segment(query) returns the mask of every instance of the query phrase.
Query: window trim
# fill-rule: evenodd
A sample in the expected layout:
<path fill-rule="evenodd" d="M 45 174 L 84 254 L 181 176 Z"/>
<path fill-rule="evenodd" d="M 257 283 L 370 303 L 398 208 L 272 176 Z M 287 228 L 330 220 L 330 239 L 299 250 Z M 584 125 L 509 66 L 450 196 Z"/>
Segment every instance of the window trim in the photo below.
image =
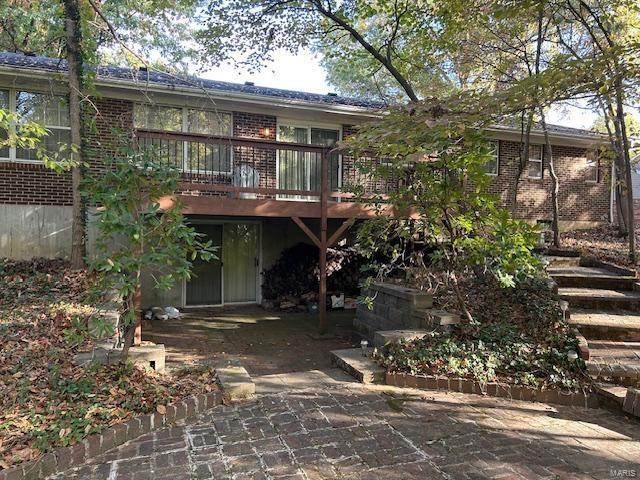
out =
<path fill-rule="evenodd" d="M 280 127 L 283 126 L 297 128 L 303 128 L 307 129 L 308 141 L 307 145 L 313 145 L 311 142 L 311 129 L 333 130 L 338 131 L 338 142 L 343 141 L 343 126 L 340 124 L 336 124 L 317 122 L 308 122 L 287 118 L 276 117 L 276 141 L 280 141 Z M 314 201 L 312 196 L 296 196 L 296 198 L 291 198 L 290 196 L 277 194 L 277 199 L 287 201 Z M 342 189 L 343 173 L 343 158 L 340 153 L 338 156 L 338 189 Z M 278 150 L 276 150 L 276 184 L 279 188 L 280 155 Z"/>
<path fill-rule="evenodd" d="M 0 90 L 8 91 L 8 97 L 9 103 L 8 108 L 10 113 L 15 114 L 17 111 L 17 96 L 18 92 L 24 92 L 33 94 L 63 97 L 67 96 L 63 94 L 42 91 L 38 90 L 22 89 L 0 86 Z M 22 164 L 43 165 L 43 160 L 33 159 L 17 158 L 17 147 L 13 146 L 9 146 L 9 157 L 0 156 L 0 162 L 9 162 Z M 50 126 L 46 125 L 42 126 L 47 129 L 65 130 L 70 131 L 72 127 L 58 126 L 60 125 Z M 11 128 L 15 129 L 16 126 L 13 124 Z"/>
<path fill-rule="evenodd" d="M 533 180 L 540 180 L 544 178 L 544 147 L 545 146 L 541 145 L 534 144 L 529 146 L 530 151 L 529 151 L 527 159 L 527 178 Z M 529 163 L 531 162 L 536 163 L 540 163 L 540 176 L 533 176 L 530 174 Z M 532 146 L 539 146 L 540 153 L 538 158 L 533 158 L 530 152 Z"/>
<path fill-rule="evenodd" d="M 494 140 L 489 143 L 495 144 L 495 155 L 496 165 L 495 174 L 494 172 L 490 172 L 485 170 L 485 174 L 492 177 L 496 177 L 499 176 L 500 166 L 500 140 Z"/>
<path fill-rule="evenodd" d="M 145 128 L 136 126 L 135 111 L 137 105 L 149 105 L 157 107 L 164 107 L 176 109 L 181 111 L 181 119 L 180 130 L 162 130 L 169 132 L 180 134 L 186 134 L 193 133 L 188 131 L 189 123 L 189 110 L 198 110 L 206 112 L 211 112 L 215 114 L 228 114 L 230 117 L 230 128 L 229 137 L 233 136 L 234 120 L 234 116 L 232 111 L 223 110 L 209 109 L 185 105 L 182 106 L 162 103 L 156 103 L 135 101 L 133 109 L 133 125 L 135 130 Z M 181 173 L 188 174 L 201 174 L 225 176 L 232 176 L 234 173 L 234 148 L 229 145 L 230 151 L 229 170 L 192 169 L 188 167 L 188 158 L 189 142 L 183 140 L 182 153 L 182 164 Z"/>

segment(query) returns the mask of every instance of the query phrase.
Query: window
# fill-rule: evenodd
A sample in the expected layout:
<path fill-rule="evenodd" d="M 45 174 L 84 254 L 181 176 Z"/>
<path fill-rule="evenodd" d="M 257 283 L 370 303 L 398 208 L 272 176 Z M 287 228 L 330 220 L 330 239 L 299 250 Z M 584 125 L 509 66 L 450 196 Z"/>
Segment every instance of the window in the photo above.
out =
<path fill-rule="evenodd" d="M 136 128 L 167 131 L 182 131 L 183 117 L 182 108 L 169 107 L 145 104 L 136 104 L 134 107 L 134 124 Z"/>
<path fill-rule="evenodd" d="M 491 142 L 490 151 L 491 157 L 485 164 L 485 170 L 488 175 L 497 176 L 499 172 L 499 141 L 494 141 L 496 142 Z"/>
<path fill-rule="evenodd" d="M 593 153 L 588 153 L 585 162 L 585 178 L 587 182 L 591 182 L 596 183 L 598 182 L 599 170 L 599 164 L 598 160 Z"/>
<path fill-rule="evenodd" d="M 230 136 L 232 132 L 232 114 L 227 112 L 221 112 L 190 108 L 144 104 L 136 104 L 134 108 L 134 124 L 136 128 L 143 129 L 193 133 L 197 134 Z M 173 140 L 162 145 L 163 151 L 170 161 L 180 167 L 184 172 L 199 173 L 213 173 L 232 174 L 232 149 L 230 145 L 218 145 L 204 142 Z"/>
<path fill-rule="evenodd" d="M 532 145 L 529 147 L 528 170 L 528 177 L 532 179 L 541 179 L 543 176 L 543 149 L 541 145 Z"/>
<path fill-rule="evenodd" d="M 0 90 L 0 107 L 17 114 L 21 117 L 21 121 L 38 123 L 46 128 L 49 133 L 44 137 L 42 146 L 49 152 L 54 152 L 58 151 L 60 143 L 66 144 L 70 143 L 70 129 L 68 100 L 63 96 L 12 90 Z M 18 161 L 24 161 L 31 162 L 38 161 L 35 150 L 31 149 L 12 147 L 2 147 L 0 151 L 0 158 Z"/>
<path fill-rule="evenodd" d="M 69 109 L 67 99 L 61 96 L 53 96 L 45 94 L 34 93 L 21 91 L 16 93 L 16 110 L 22 121 L 31 121 L 43 125 L 50 133 L 43 138 L 43 145 L 46 150 L 50 152 L 54 152 L 58 150 L 58 144 L 63 143 L 70 144 L 70 136 Z M 30 149 L 16 148 L 16 158 L 20 160 L 27 160 L 32 161 L 37 160 L 35 150 Z"/>
<path fill-rule="evenodd" d="M 300 190 L 319 191 L 321 187 L 321 157 L 319 153 L 284 150 L 278 150 L 278 188 L 290 190 Z M 340 139 L 340 131 L 336 129 L 311 127 L 307 126 L 278 125 L 277 139 L 282 142 L 300 143 L 333 147 Z M 329 182 L 331 191 L 340 187 L 340 156 L 332 153 L 329 157 Z M 313 197 L 288 195 L 281 198 L 310 199 Z"/>

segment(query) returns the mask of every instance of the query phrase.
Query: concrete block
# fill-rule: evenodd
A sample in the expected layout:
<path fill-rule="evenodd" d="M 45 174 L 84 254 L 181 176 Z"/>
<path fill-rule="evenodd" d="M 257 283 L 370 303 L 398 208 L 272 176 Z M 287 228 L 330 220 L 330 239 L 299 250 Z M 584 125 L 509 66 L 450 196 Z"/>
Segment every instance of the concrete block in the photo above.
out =
<path fill-rule="evenodd" d="M 383 383 L 385 376 L 385 369 L 379 365 L 371 358 L 370 354 L 372 350 L 371 348 L 365 349 L 363 355 L 363 349 L 357 348 L 349 349 L 336 350 L 331 352 L 332 362 L 337 366 L 355 378 L 362 383 L 366 384 L 373 383 Z"/>
<path fill-rule="evenodd" d="M 255 385 L 245 368 L 240 365 L 238 361 L 225 361 L 216 364 L 216 373 L 221 386 L 225 394 L 232 400 L 245 398 L 255 394 Z"/>
<path fill-rule="evenodd" d="M 623 411 L 630 414 L 635 416 L 640 417 L 640 389 L 631 387 L 627 389 L 626 395 L 623 402 Z"/>

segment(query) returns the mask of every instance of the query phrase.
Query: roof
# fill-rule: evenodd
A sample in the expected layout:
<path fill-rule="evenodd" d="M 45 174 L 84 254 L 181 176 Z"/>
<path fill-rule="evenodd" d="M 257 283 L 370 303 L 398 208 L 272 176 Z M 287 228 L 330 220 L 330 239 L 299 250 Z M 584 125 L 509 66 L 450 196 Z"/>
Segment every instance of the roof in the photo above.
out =
<path fill-rule="evenodd" d="M 109 80 L 147 83 L 165 87 L 201 88 L 214 92 L 223 92 L 250 95 L 262 98 L 272 98 L 282 100 L 287 100 L 319 105 L 355 107 L 372 111 L 387 108 L 387 104 L 381 102 L 359 98 L 353 98 L 332 94 L 320 94 L 237 83 L 219 81 L 190 76 L 154 71 L 146 71 L 134 68 L 107 66 L 98 66 L 98 78 L 108 82 Z M 35 70 L 62 73 L 67 71 L 67 60 L 8 52 L 0 52 L 0 66 L 28 70 Z M 547 124 L 548 130 L 555 135 L 575 137 L 598 137 L 601 135 L 593 131 L 551 124 Z M 520 126 L 515 120 L 503 122 L 494 129 L 519 130 Z M 542 132 L 540 125 L 535 125 L 533 131 Z"/>
<path fill-rule="evenodd" d="M 366 109 L 380 109 L 387 106 L 383 103 L 364 99 L 352 98 L 331 94 L 326 95 L 290 90 L 258 86 L 251 84 L 244 84 L 212 80 L 191 76 L 154 71 L 145 71 L 133 68 L 106 66 L 99 66 L 98 71 L 98 78 L 104 80 L 118 80 L 142 82 L 169 87 L 183 87 L 202 88 L 207 90 L 224 92 L 239 93 L 264 97 L 271 97 L 279 99 L 296 100 L 309 103 L 360 107 Z M 53 72 L 67 72 L 67 60 L 38 56 L 34 56 L 8 52 L 0 52 L 0 66 L 4 66 L 25 69 L 43 70 Z"/>

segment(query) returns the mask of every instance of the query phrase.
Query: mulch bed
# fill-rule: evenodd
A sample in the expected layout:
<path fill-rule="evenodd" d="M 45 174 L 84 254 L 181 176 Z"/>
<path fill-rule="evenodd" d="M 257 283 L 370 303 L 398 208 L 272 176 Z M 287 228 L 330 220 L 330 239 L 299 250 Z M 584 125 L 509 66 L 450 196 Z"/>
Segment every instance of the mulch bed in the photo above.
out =
<path fill-rule="evenodd" d="M 86 436 L 144 413 L 156 412 L 163 413 L 168 403 L 178 401 L 190 396 L 218 390 L 214 372 L 210 367 L 200 366 L 164 374 L 155 373 L 129 364 L 81 367 L 72 362 L 74 354 L 92 348 L 92 341 L 85 335 L 88 316 L 92 309 L 86 302 L 91 279 L 85 272 L 71 271 L 65 261 L 38 259 L 26 262 L 0 260 L 0 390 L 3 394 L 0 398 L 0 469 L 33 459 L 54 448 L 76 444 Z"/>

